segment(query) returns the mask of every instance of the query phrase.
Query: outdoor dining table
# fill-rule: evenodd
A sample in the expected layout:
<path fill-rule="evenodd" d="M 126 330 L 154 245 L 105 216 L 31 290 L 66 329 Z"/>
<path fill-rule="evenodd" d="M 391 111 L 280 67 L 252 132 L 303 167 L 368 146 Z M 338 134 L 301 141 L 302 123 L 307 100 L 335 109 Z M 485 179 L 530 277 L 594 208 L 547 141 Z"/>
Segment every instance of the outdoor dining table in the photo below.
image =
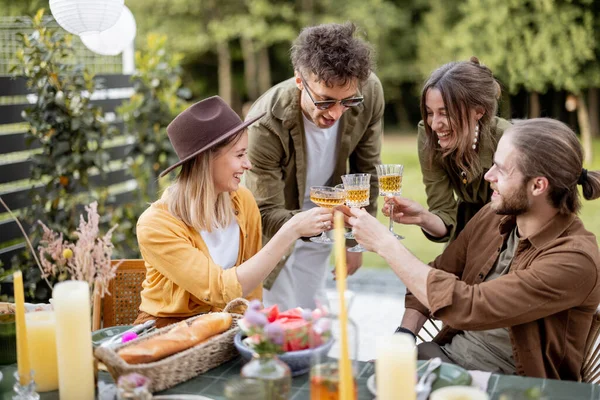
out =
<path fill-rule="evenodd" d="M 490 400 L 498 400 L 501 393 L 509 389 L 524 390 L 534 387 L 539 387 L 543 390 L 545 400 L 600 400 L 600 385 L 595 385 L 575 382 L 492 374 L 488 382 L 487 392 L 490 396 Z M 224 394 L 224 388 L 228 380 L 239 376 L 243 361 L 239 357 L 181 384 L 157 394 L 193 394 L 202 395 L 217 400 L 225 399 Z M 357 382 L 359 400 L 370 400 L 374 397 L 367 388 L 367 380 L 376 370 L 373 362 L 359 362 Z M 99 371 L 98 400 L 114 400 L 116 391 L 113 380 L 107 372 Z M 309 375 L 305 374 L 293 379 L 290 399 L 295 400 L 310 399 Z M 16 365 L 0 366 L 0 372 L 4 373 L 4 378 L 0 385 L 0 400 L 12 400 L 12 374 L 16 369 Z M 39 394 L 41 400 L 59 400 L 58 391 Z"/>

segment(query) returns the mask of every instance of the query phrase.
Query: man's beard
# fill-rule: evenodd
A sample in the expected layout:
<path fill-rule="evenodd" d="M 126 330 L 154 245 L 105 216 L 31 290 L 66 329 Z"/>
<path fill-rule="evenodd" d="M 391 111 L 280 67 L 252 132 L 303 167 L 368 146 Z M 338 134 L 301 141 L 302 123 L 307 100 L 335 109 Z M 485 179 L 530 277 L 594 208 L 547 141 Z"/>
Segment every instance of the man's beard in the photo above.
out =
<path fill-rule="evenodd" d="M 492 207 L 498 215 L 519 215 L 524 213 L 529 210 L 529 204 L 525 185 L 522 185 L 516 192 L 509 196 L 503 196 L 499 199 L 501 202 L 498 206 L 492 205 Z"/>

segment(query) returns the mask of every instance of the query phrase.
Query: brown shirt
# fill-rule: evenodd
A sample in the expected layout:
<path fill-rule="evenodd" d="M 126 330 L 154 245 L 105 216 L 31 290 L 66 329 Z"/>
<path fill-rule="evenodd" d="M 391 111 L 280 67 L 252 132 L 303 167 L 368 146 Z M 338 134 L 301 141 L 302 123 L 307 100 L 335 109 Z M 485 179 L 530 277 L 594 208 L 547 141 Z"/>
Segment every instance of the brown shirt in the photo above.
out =
<path fill-rule="evenodd" d="M 454 362 L 467 369 L 486 371 L 505 374 L 515 374 L 515 369 L 511 342 L 508 328 L 498 328 L 487 330 L 466 330 L 454 336 L 451 342 L 441 348 Z M 485 279 L 486 283 L 507 273 L 519 242 L 519 238 L 516 227 L 509 235 L 495 264 Z"/>
<path fill-rule="evenodd" d="M 516 370 L 519 375 L 556 379 L 579 380 L 584 348 L 594 313 L 600 301 L 598 278 L 600 263 L 600 254 L 595 236 L 584 228 L 582 221 L 575 215 L 557 215 L 533 235 L 521 238 L 508 273 L 489 282 L 483 282 L 494 265 L 506 236 L 515 228 L 515 216 L 498 216 L 487 204 L 467 225 L 463 231 L 431 265 L 434 269 L 427 276 L 427 292 L 431 310 L 427 310 L 412 294 L 407 293 L 406 306 L 443 321 L 444 327 L 433 341 L 441 345 L 449 342 L 458 332 L 466 330 L 486 330 L 505 327 L 509 328 Z"/>

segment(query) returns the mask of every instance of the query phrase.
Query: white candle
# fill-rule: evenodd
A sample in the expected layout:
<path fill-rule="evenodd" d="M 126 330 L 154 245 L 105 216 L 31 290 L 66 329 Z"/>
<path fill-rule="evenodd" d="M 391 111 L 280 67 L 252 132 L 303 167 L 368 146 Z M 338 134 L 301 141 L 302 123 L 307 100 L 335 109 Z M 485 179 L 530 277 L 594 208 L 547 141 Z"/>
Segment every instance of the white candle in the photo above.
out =
<path fill-rule="evenodd" d="M 410 335 L 401 333 L 378 338 L 376 345 L 376 375 L 377 397 L 380 400 L 390 400 L 395 399 L 412 400 L 416 400 L 416 364 L 417 354 L 414 340 Z"/>
<path fill-rule="evenodd" d="M 42 392 L 53 391 L 58 389 L 58 374 L 57 363 L 56 340 L 56 324 L 54 312 L 50 311 L 29 312 L 25 316 L 27 331 L 27 336 L 31 367 L 34 372 L 34 379 L 37 391 Z"/>
<path fill-rule="evenodd" d="M 53 292 L 53 305 L 55 310 L 56 326 L 56 338 L 59 379 L 59 395 L 61 400 L 93 400 L 95 393 L 91 331 L 91 319 L 90 292 L 88 283 L 81 281 L 66 281 L 55 285 Z"/>

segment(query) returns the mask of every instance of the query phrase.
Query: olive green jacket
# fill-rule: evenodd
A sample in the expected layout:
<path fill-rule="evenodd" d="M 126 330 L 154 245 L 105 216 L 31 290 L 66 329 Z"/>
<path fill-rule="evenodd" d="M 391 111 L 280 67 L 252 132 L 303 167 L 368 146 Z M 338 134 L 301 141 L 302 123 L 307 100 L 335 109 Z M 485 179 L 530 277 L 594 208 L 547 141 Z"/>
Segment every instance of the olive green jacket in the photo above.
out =
<path fill-rule="evenodd" d="M 510 122 L 496 116 L 492 121 L 489 137 L 480 137 L 479 146 L 479 155 L 483 173 L 464 184 L 460 172 L 456 166 L 451 162 L 449 157 L 444 158 L 436 157 L 431 166 L 425 147 L 426 133 L 423 121 L 418 124 L 418 150 L 423 180 L 425 186 L 429 211 L 441 218 L 448 229 L 448 233 L 445 237 L 439 238 L 434 237 L 423 231 L 426 237 L 435 242 L 445 242 L 454 240 L 470 219 L 486 204 L 490 201 L 492 192 L 489 183 L 484 178 L 485 173 L 490 169 L 493 163 L 493 158 L 499 140 L 506 129 L 511 126 Z"/>
<path fill-rule="evenodd" d="M 249 157 L 253 168 L 246 173 L 245 183 L 255 196 L 262 218 L 264 244 L 294 215 L 301 211 L 304 199 L 306 179 L 306 161 L 303 119 L 300 104 L 300 93 L 293 77 L 276 85 L 261 96 L 253 105 L 247 116 L 248 119 L 266 112 L 265 116 L 249 127 Z M 327 184 L 332 186 L 341 183 L 341 175 L 348 173 L 371 173 L 370 205 L 366 208 L 372 215 L 376 214 L 378 193 L 376 165 L 380 163 L 380 155 L 383 126 L 384 98 L 382 86 L 376 75 L 372 74 L 360 89 L 365 100 L 361 105 L 348 109 L 342 116 L 340 120 L 337 149 L 336 160 L 334 171 Z M 263 286 L 267 289 L 271 287 L 286 261 L 287 255 L 266 279 Z"/>

